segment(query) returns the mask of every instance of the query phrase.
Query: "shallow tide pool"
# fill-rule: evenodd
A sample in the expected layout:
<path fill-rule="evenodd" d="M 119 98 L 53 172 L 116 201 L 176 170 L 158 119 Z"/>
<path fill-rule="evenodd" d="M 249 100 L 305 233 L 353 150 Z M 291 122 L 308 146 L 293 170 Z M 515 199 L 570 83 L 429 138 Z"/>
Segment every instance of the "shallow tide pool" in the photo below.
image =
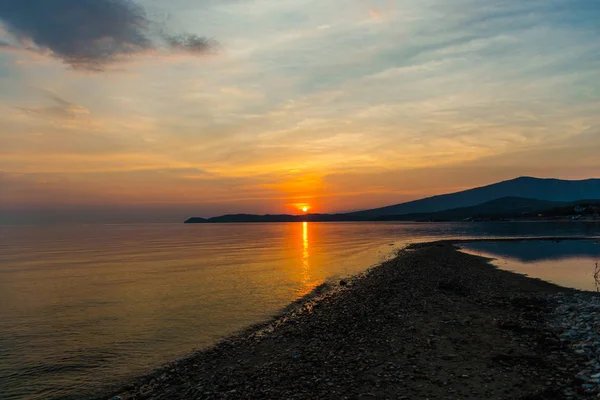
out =
<path fill-rule="evenodd" d="M 535 278 L 539 278 L 563 286 L 583 290 L 596 291 L 600 289 L 600 283 L 594 277 L 595 272 L 600 270 L 600 242 L 593 240 L 573 240 L 553 241 L 549 240 L 541 241 L 493 242 L 475 242 L 459 244 L 462 251 L 468 253 L 486 257 L 493 259 L 492 264 L 499 268 L 523 274 Z"/>

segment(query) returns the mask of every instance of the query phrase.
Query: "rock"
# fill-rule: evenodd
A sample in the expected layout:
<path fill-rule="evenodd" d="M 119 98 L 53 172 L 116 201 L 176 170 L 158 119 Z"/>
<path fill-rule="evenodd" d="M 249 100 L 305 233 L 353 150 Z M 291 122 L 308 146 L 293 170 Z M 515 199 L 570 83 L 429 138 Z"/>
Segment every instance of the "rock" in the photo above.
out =
<path fill-rule="evenodd" d="M 574 377 L 584 382 L 579 389 L 587 393 L 596 393 L 600 391 L 600 364 L 597 360 L 600 356 L 600 335 L 597 328 L 597 321 L 600 321 L 600 310 L 597 306 L 600 298 L 584 293 L 573 295 L 564 294 L 553 297 L 558 305 L 554 311 L 554 316 L 550 326 L 558 335 L 561 341 L 570 347 L 574 355 L 578 356 L 579 364 L 581 369 Z M 570 398 L 576 395 L 570 395 L 565 391 L 565 395 Z"/>

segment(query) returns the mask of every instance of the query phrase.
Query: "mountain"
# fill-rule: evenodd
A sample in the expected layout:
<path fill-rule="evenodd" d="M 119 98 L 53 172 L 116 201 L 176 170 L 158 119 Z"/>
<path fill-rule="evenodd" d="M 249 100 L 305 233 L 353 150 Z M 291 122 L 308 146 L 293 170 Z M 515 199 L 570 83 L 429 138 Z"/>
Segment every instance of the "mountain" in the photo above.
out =
<path fill-rule="evenodd" d="M 527 214 L 536 214 L 545 211 L 566 207 L 571 204 L 570 209 L 572 212 L 573 208 L 572 203 L 541 200 L 517 197 L 505 197 L 497 199 L 474 206 L 458 208 L 430 213 L 419 213 L 396 215 L 390 215 L 375 217 L 375 219 L 380 221 L 389 220 L 416 221 L 457 221 L 466 219 L 483 218 L 516 217 Z"/>
<path fill-rule="evenodd" d="M 347 214 L 317 214 L 295 215 L 282 214 L 276 215 L 230 214 L 206 219 L 205 218 L 195 217 L 190 218 L 184 222 L 187 223 L 234 223 L 257 222 L 329 222 L 352 221 L 365 221 L 370 219 L 363 217 L 350 216 Z"/>
<path fill-rule="evenodd" d="M 300 216 L 289 215 L 285 214 L 277 215 L 271 215 L 235 214 L 228 214 L 222 216 L 214 217 L 206 219 L 197 217 L 192 217 L 185 221 L 185 223 L 225 223 L 248 222 L 295 222 L 300 221 Z"/>
<path fill-rule="evenodd" d="M 560 202 L 571 202 L 581 199 L 600 199 L 600 179 L 574 180 L 545 179 L 529 177 L 520 177 L 515 179 L 504 181 L 489 185 L 449 194 L 439 195 L 409 202 L 373 209 L 349 213 L 350 216 L 371 218 L 381 216 L 436 212 L 456 208 L 473 206 L 504 197 L 517 197 Z"/>
<path fill-rule="evenodd" d="M 454 193 L 435 196 L 419 200 L 368 210 L 342 214 L 274 215 L 233 214 L 205 219 L 197 217 L 189 218 L 186 223 L 264 222 L 288 222 L 311 221 L 315 222 L 338 221 L 377 221 L 394 220 L 403 221 L 426 220 L 459 220 L 471 218 L 505 217 L 509 218 L 532 217 L 543 211 L 546 216 L 561 216 L 572 214 L 573 206 L 583 201 L 578 199 L 600 199 L 600 179 L 591 179 L 576 181 L 521 177 L 515 179 Z M 597 204 L 599 200 L 590 200 L 592 204 Z"/>

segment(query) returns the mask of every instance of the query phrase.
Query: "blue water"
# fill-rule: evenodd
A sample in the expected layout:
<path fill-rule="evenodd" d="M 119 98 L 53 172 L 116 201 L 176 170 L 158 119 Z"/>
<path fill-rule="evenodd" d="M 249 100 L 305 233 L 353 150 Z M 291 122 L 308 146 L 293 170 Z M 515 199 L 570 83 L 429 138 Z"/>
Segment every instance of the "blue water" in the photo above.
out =
<path fill-rule="evenodd" d="M 600 268 L 600 242 L 596 240 L 561 240 L 559 241 L 529 241 L 507 242 L 479 242 L 465 243 L 460 245 L 463 251 L 493 259 L 492 263 L 497 267 L 555 283 L 561 286 L 582 290 L 599 291 L 600 283 L 594 276 Z"/>

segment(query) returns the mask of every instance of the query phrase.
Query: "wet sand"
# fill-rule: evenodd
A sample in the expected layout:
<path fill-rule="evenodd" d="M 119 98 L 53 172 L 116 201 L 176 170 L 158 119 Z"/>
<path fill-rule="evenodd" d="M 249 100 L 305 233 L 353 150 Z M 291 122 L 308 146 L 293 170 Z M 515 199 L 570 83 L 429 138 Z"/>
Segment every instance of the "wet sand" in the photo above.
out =
<path fill-rule="evenodd" d="M 549 295 L 561 293 L 574 295 L 577 291 L 495 268 L 483 258 L 459 252 L 453 245 L 457 240 L 414 245 L 400 251 L 396 257 L 354 278 L 332 286 L 323 285 L 310 295 L 288 307 L 282 315 L 269 322 L 251 327 L 209 349 L 168 365 L 147 376 L 140 378 L 115 394 L 121 399 L 466 399 L 563 399 L 565 389 L 576 389 L 580 384 L 575 377 L 580 365 L 547 324 L 556 306 Z"/>

